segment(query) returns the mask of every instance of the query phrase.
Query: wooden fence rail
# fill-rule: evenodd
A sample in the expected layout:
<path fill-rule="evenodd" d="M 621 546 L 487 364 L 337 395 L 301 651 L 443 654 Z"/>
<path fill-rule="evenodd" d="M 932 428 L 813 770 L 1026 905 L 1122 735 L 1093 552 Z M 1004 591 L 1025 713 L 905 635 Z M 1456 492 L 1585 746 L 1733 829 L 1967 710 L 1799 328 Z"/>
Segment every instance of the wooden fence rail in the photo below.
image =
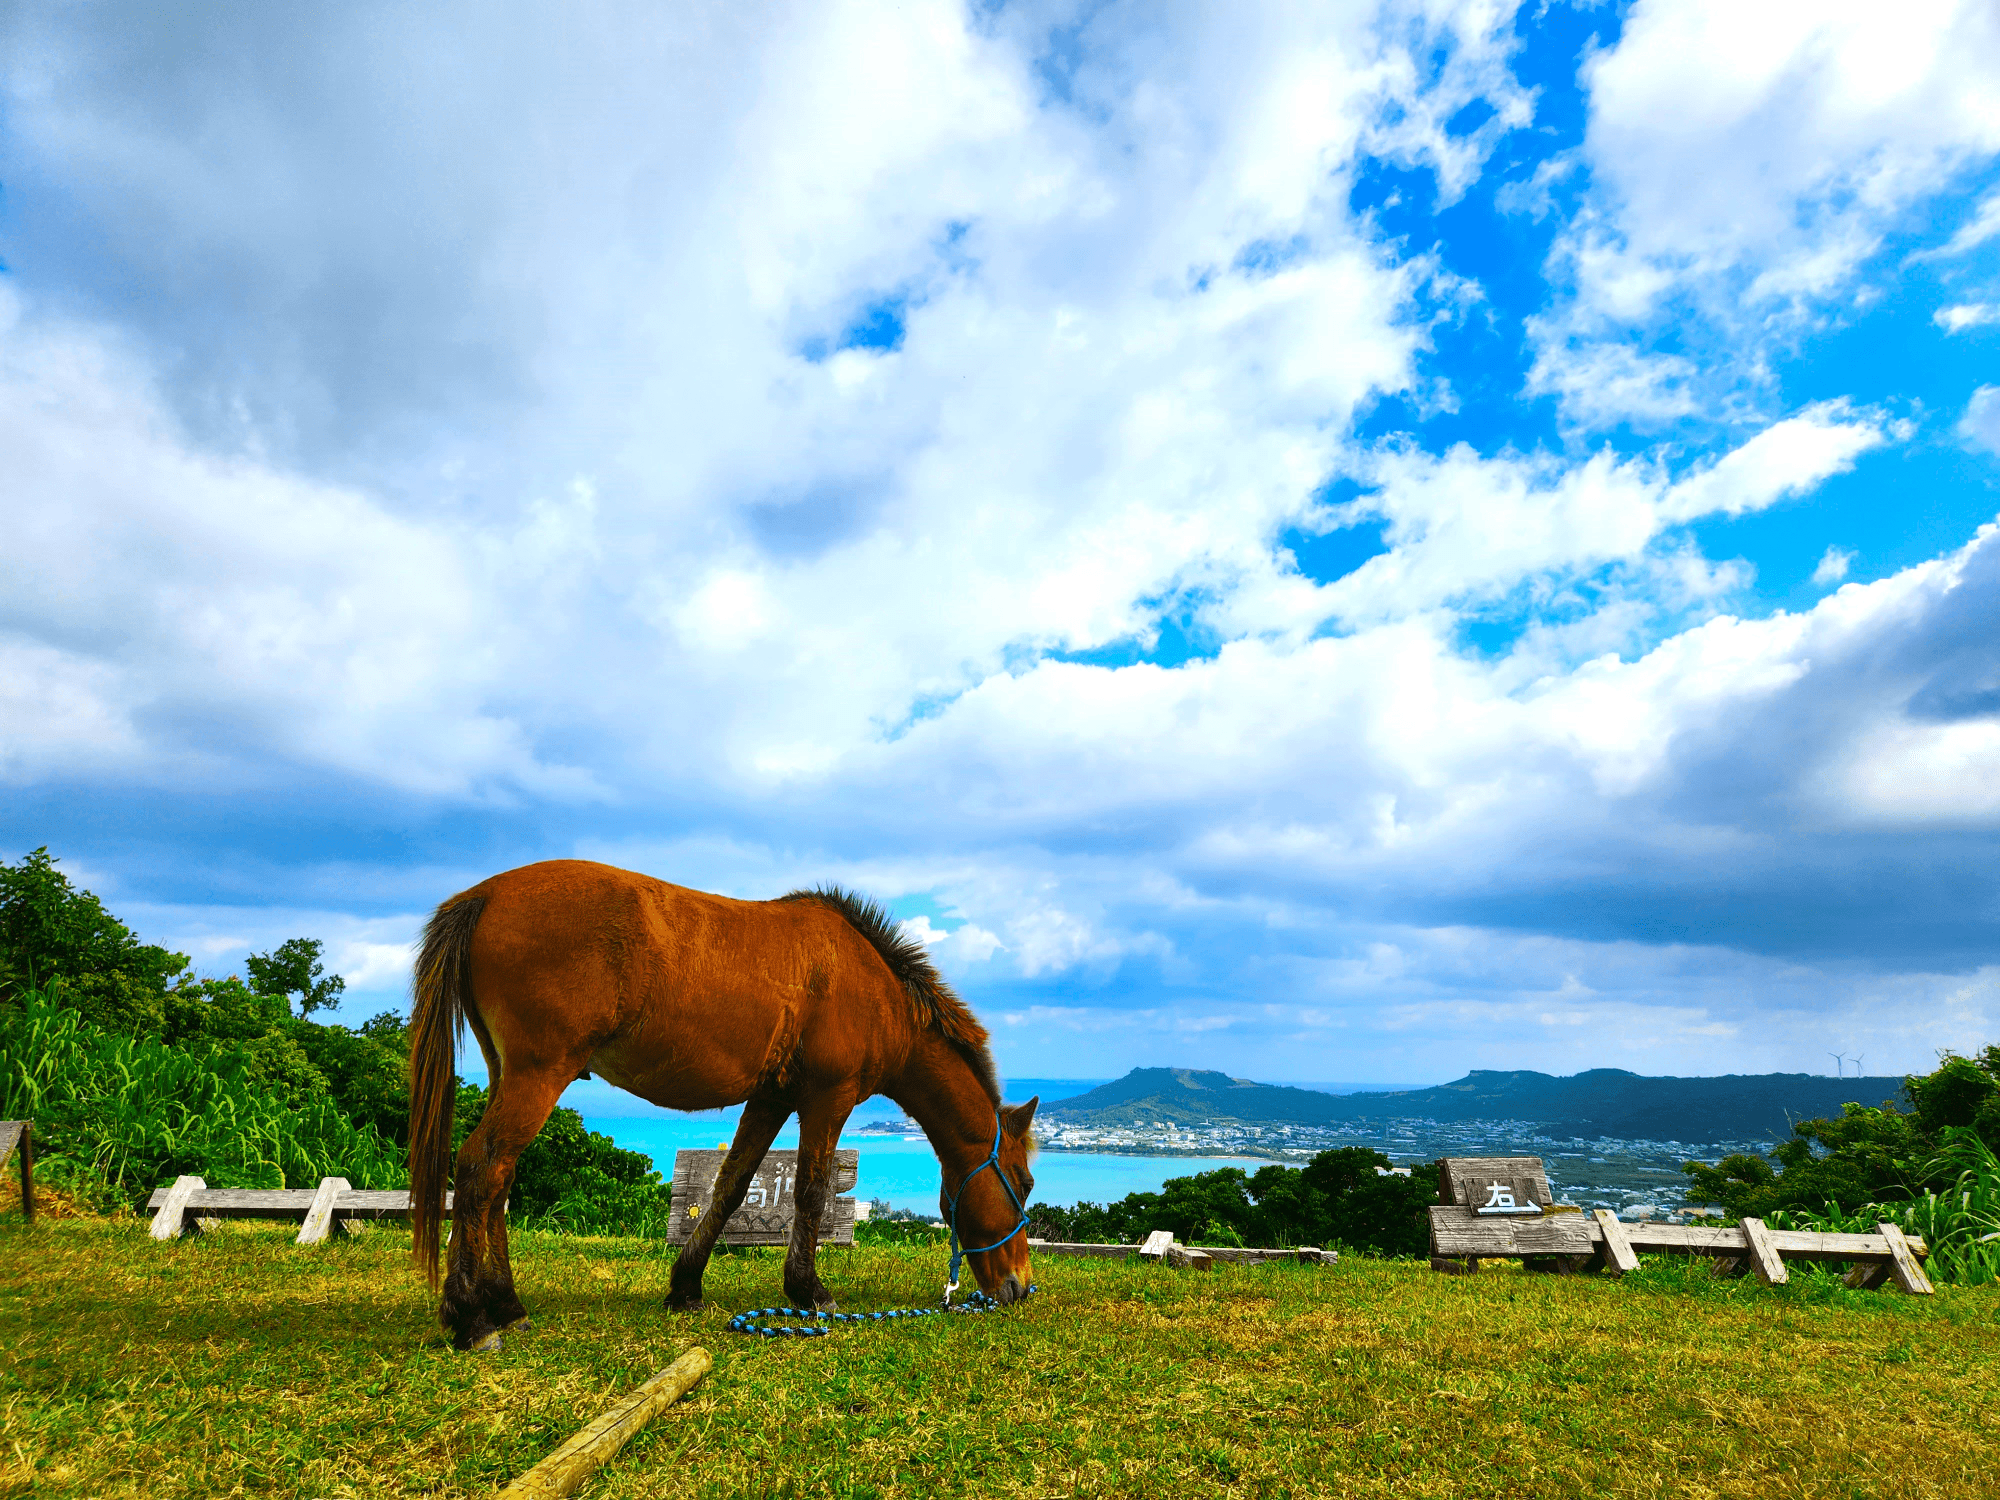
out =
<path fill-rule="evenodd" d="M 204 1221 L 240 1218 L 302 1221 L 296 1244 L 317 1244 L 352 1224 L 389 1218 L 409 1218 L 411 1209 L 409 1190 L 354 1190 L 344 1178 L 324 1178 L 315 1189 L 209 1189 L 199 1176 L 180 1176 L 172 1185 L 154 1190 L 145 1207 L 154 1211 L 150 1234 L 159 1241 L 199 1232 Z M 445 1193 L 445 1214 L 452 1213 L 453 1193 Z"/>
<path fill-rule="evenodd" d="M 1920 1263 L 1929 1255 L 1925 1241 L 1885 1222 L 1872 1234 L 1774 1230 L 1753 1216 L 1730 1228 L 1623 1222 L 1603 1208 L 1590 1213 L 1551 1213 L 1538 1218 L 1483 1218 L 1475 1211 L 1454 1204 L 1430 1208 L 1433 1264 L 1439 1269 L 1476 1270 L 1480 1259 L 1553 1257 L 1557 1271 L 1604 1270 L 1617 1277 L 1636 1269 L 1641 1253 L 1710 1256 L 1724 1274 L 1752 1272 L 1768 1285 L 1787 1281 L 1786 1260 L 1849 1263 L 1848 1284 L 1872 1289 L 1892 1280 L 1904 1292 L 1921 1295 L 1933 1291 Z"/>

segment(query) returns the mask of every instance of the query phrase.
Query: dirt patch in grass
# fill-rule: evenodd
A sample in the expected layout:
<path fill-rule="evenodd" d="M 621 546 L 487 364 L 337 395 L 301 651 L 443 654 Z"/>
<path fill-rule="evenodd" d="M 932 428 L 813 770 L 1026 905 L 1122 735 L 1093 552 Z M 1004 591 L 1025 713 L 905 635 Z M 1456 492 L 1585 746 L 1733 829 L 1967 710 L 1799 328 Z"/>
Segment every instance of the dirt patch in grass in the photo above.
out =
<path fill-rule="evenodd" d="M 0 1222 L 0 1495 L 467 1495 L 486 1492 L 532 1466 L 612 1399 L 699 1342 L 717 1366 L 691 1397 L 658 1419 L 583 1492 L 594 1500 L 656 1495 L 1085 1496 L 1131 1493 L 1233 1496 L 1959 1496 L 2000 1490 L 2000 1288 L 1943 1289 L 1932 1300 L 1849 1291 L 1819 1276 L 1774 1291 L 1662 1259 L 1622 1282 L 1491 1270 L 1475 1278 L 1442 1278 L 1415 1264 L 1351 1261 L 1329 1269 L 1275 1265 L 1183 1274 L 1135 1264 L 1045 1259 L 1037 1298 L 1001 1314 L 842 1329 L 823 1341 L 750 1341 L 724 1331 L 731 1311 L 783 1301 L 776 1253 L 718 1257 L 708 1276 L 711 1311 L 689 1318 L 661 1310 L 671 1258 L 652 1243 L 515 1234 L 516 1276 L 538 1326 L 493 1357 L 458 1356 L 439 1337 L 403 1231 L 383 1228 L 328 1246 L 296 1248 L 284 1226 L 230 1225 L 202 1239 L 155 1245 L 139 1219 Z M 943 1255 L 925 1247 L 828 1249 L 822 1273 L 849 1309 L 925 1304 L 938 1296 Z"/>

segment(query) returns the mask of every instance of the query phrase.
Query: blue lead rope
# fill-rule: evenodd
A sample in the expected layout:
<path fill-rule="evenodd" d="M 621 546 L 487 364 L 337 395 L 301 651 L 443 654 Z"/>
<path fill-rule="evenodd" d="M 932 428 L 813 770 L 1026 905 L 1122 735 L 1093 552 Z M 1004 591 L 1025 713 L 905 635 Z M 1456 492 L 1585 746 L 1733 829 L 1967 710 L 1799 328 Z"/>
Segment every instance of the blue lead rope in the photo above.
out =
<path fill-rule="evenodd" d="M 990 1154 L 962 1180 L 958 1191 L 946 1197 L 952 1261 L 941 1307 L 893 1309 L 867 1313 L 830 1313 L 798 1308 L 769 1308 L 741 1313 L 731 1319 L 727 1331 L 770 1338 L 785 1337 L 808 1338 L 828 1336 L 831 1323 L 854 1323 L 988 1312 L 1003 1305 L 976 1288 L 966 1300 L 954 1307 L 950 1298 L 959 1288 L 959 1272 L 965 1255 L 993 1250 L 1007 1243 L 1029 1226 L 1024 1206 L 998 1165 L 1002 1127 L 996 1110 L 996 1137 Z M 1019 1220 L 1010 1232 L 990 1245 L 974 1248 L 961 1245 L 957 1227 L 958 1205 L 970 1181 L 986 1168 L 993 1168 L 1015 1209 Z M 771 1318 L 818 1320 L 819 1326 L 758 1326 L 759 1321 Z M 1030 1284 L 1029 1295 L 1039 1289 Z"/>
<path fill-rule="evenodd" d="M 727 1326 L 727 1331 L 769 1338 L 787 1337 L 811 1338 L 828 1336 L 832 1323 L 864 1323 L 878 1321 L 988 1312 L 1002 1305 L 982 1291 L 975 1290 L 966 1300 L 955 1306 L 895 1309 L 866 1313 L 831 1313 L 795 1308 L 767 1308 L 737 1314 Z M 772 1318 L 819 1320 L 819 1326 L 758 1326 L 759 1321 Z"/>

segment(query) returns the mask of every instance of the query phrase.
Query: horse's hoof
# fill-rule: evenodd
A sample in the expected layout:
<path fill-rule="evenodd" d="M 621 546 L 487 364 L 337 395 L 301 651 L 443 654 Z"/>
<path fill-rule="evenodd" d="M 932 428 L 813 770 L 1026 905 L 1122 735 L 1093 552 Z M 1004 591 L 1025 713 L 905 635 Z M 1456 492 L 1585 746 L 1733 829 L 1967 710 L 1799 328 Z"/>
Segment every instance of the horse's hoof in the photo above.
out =
<path fill-rule="evenodd" d="M 502 1336 L 500 1330 L 494 1330 L 469 1346 L 469 1352 L 478 1353 L 498 1353 L 502 1347 Z"/>
<path fill-rule="evenodd" d="M 531 1316 L 524 1315 L 512 1323 L 505 1325 L 505 1331 L 514 1332 L 529 1332 L 535 1328 Z"/>
<path fill-rule="evenodd" d="M 706 1303 L 699 1296 L 685 1297 L 670 1295 L 664 1300 L 665 1311 L 677 1313 L 693 1313 L 703 1311 Z"/>

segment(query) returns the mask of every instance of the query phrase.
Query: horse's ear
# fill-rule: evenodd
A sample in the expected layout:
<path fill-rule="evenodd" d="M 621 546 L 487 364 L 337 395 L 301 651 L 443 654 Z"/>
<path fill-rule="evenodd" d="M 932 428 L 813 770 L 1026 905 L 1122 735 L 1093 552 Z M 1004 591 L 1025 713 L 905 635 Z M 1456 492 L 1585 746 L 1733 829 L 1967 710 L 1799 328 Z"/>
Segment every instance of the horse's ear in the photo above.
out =
<path fill-rule="evenodd" d="M 1039 1102 L 1038 1094 L 1022 1105 L 1014 1107 L 1008 1111 L 1008 1132 L 1017 1136 L 1024 1136 L 1028 1133 Z"/>

